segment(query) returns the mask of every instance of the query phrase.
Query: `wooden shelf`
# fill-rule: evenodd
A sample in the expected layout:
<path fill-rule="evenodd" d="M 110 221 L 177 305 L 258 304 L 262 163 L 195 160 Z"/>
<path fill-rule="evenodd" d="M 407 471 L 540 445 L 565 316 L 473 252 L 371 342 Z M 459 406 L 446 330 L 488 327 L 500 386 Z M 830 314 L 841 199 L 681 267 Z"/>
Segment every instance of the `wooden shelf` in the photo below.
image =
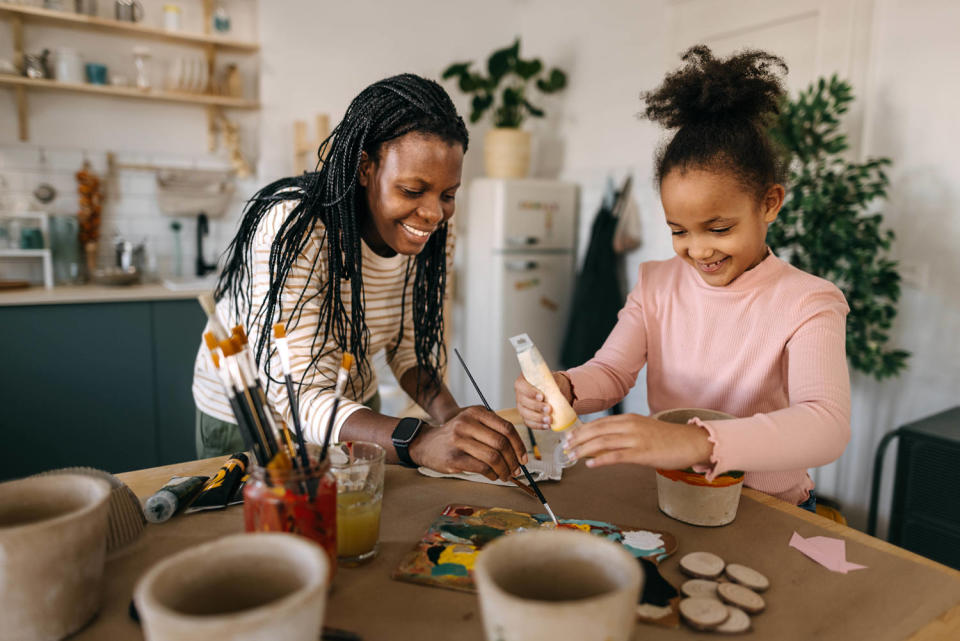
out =
<path fill-rule="evenodd" d="M 25 22 L 38 23 L 71 28 L 78 28 L 91 31 L 109 32 L 130 36 L 205 47 L 213 46 L 219 50 L 252 53 L 259 51 L 260 47 L 258 43 L 248 42 L 218 36 L 166 30 L 134 23 L 88 16 L 65 11 L 58 11 L 0 2 L 0 15 L 4 14 L 21 17 Z"/>
<path fill-rule="evenodd" d="M 119 97 L 140 100 L 225 107 L 239 109 L 258 109 L 260 106 L 258 101 L 219 95 L 168 91 L 143 91 L 133 87 L 122 87 L 106 85 L 82 84 L 65 83 L 47 79 L 35 79 L 12 75 L 0 75 L 0 86 L 22 87 L 30 89 L 82 93 L 112 97 Z"/>

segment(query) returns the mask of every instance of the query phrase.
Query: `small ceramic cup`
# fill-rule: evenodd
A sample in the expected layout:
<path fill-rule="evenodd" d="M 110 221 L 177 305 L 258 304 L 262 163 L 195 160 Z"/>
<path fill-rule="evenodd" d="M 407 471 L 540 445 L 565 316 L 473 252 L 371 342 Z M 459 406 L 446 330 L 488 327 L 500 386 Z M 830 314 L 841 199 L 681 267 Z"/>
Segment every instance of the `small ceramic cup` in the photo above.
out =
<path fill-rule="evenodd" d="M 620 545 L 596 536 L 568 530 L 524 532 L 503 536 L 484 547 L 477 557 L 474 575 L 478 591 L 485 633 L 487 641 L 555 641 L 559 639 L 576 639 L 580 641 L 626 641 L 633 636 L 642 577 L 638 561 Z"/>
<path fill-rule="evenodd" d="M 743 481 L 743 472 L 732 472 L 721 475 L 712 481 L 707 481 L 706 475 L 688 470 L 669 470 L 657 469 L 658 504 L 661 511 L 673 518 L 686 523 L 701 526 L 720 526 L 728 524 L 734 520 L 738 508 Z M 705 409 L 685 408 L 662 411 L 654 415 L 654 419 L 672 423 L 685 424 L 695 417 L 707 421 L 726 420 L 736 418 L 726 413 Z"/>
<path fill-rule="evenodd" d="M 133 595 L 147 641 L 256 641 L 264 639 L 281 639 L 293 641 L 315 641 L 320 637 L 329 583 L 329 559 L 322 548 L 308 539 L 288 533 L 255 533 L 230 536 L 185 550 L 154 565 L 139 581 Z"/>
<path fill-rule="evenodd" d="M 96 614 L 100 606 L 107 537 L 109 485 L 106 481 L 86 476 L 66 474 L 56 476 L 34 477 L 0 484 L 0 621 L 0 639 L 61 640 L 82 627 Z"/>

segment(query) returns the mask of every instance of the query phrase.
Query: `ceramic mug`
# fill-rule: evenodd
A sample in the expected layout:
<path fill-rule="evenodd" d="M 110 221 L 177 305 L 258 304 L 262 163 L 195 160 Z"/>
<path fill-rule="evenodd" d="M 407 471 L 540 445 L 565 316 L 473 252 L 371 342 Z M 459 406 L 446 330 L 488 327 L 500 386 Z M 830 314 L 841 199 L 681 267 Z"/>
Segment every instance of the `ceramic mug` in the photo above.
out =
<path fill-rule="evenodd" d="M 474 575 L 478 591 L 485 633 L 487 641 L 555 641 L 559 639 L 576 639 L 580 641 L 628 641 L 633 635 L 642 580 L 640 565 L 635 558 L 620 545 L 600 537 L 572 530 L 543 530 L 508 534 L 495 540 L 483 548 L 477 558 Z"/>
<path fill-rule="evenodd" d="M 99 611 L 107 539 L 109 484 L 104 480 L 82 475 L 63 474 L 28 478 L 0 484 L 0 611 L 2 620 L 0 638 L 51 641 L 62 639 L 84 626 Z"/>
<path fill-rule="evenodd" d="M 90 84 L 101 85 L 105 85 L 107 82 L 107 68 L 105 65 L 97 63 L 87 63 L 85 66 L 87 80 Z"/>
<path fill-rule="evenodd" d="M 715 527 L 731 523 L 735 518 L 739 503 L 744 476 L 742 472 L 728 472 L 711 481 L 706 481 L 706 475 L 689 470 L 672 470 L 656 469 L 656 475 L 659 507 L 662 512 L 677 520 L 694 525 Z M 682 408 L 657 412 L 652 418 L 670 423 L 685 424 L 695 417 L 709 421 L 734 419 L 732 415 L 708 409 Z"/>
<path fill-rule="evenodd" d="M 292 534 L 271 532 L 233 535 L 185 550 L 166 559 L 151 568 L 139 581 L 134 592 L 135 603 L 142 622 L 145 638 L 151 641 L 252 641 L 266 639 L 282 639 L 292 641 L 315 641 L 320 637 L 327 595 L 330 561 L 322 548 L 306 538 Z"/>

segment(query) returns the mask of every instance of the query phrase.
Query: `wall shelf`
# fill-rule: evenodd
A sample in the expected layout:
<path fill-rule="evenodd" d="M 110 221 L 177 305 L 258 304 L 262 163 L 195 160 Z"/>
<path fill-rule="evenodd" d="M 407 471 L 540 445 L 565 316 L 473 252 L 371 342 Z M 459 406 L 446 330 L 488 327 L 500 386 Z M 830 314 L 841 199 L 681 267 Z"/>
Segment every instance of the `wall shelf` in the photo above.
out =
<path fill-rule="evenodd" d="M 22 68 L 24 53 L 24 26 L 38 24 L 144 39 L 159 40 L 175 44 L 203 48 L 207 65 L 207 78 L 214 78 L 217 52 L 256 54 L 260 48 L 258 43 L 241 41 L 209 33 L 194 33 L 161 29 L 140 24 L 73 13 L 14 4 L 0 0 L 0 18 L 7 18 L 11 22 L 15 67 Z M 207 113 L 210 151 L 216 149 L 218 132 L 226 121 L 220 108 L 256 110 L 260 107 L 258 100 L 207 93 L 165 91 L 153 89 L 146 91 L 134 87 L 70 83 L 64 83 L 49 79 L 38 79 L 15 75 L 0 75 L 0 87 L 8 87 L 14 91 L 19 128 L 19 140 L 29 141 L 27 93 L 35 90 L 80 93 L 105 97 L 205 106 Z M 209 29 L 214 6 L 214 0 L 203 0 L 205 28 Z"/>
<path fill-rule="evenodd" d="M 103 32 L 111 32 L 116 34 L 198 46 L 213 46 L 224 51 L 255 53 L 261 48 L 258 43 L 246 42 L 220 36 L 179 31 L 170 31 L 137 23 L 95 17 L 63 11 L 52 10 L 22 5 L 0 2 L 0 15 L 19 16 L 24 22 Z"/>
<path fill-rule="evenodd" d="M 149 90 L 145 91 L 132 87 L 122 87 L 106 85 L 64 83 L 47 79 L 35 79 L 11 75 L 0 75 L 0 86 L 24 87 L 37 90 L 72 92 L 130 99 L 225 107 L 239 109 L 258 109 L 260 105 L 258 101 L 219 95 L 209 94 Z"/>

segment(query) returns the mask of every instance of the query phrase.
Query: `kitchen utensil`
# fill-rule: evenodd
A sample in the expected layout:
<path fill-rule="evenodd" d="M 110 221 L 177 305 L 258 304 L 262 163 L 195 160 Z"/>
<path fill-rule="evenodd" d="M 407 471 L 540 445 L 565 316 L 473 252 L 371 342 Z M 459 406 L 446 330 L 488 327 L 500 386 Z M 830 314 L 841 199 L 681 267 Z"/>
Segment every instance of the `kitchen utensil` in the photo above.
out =
<path fill-rule="evenodd" d="M 133 268 L 124 269 L 117 267 L 107 267 L 109 268 L 94 269 L 92 279 L 95 283 L 110 286 L 123 286 L 135 284 L 140 280 L 140 272 Z"/>
<path fill-rule="evenodd" d="M 173 4 L 165 4 L 163 7 L 164 29 L 171 31 L 178 31 L 181 27 L 181 9 L 179 5 Z"/>
<path fill-rule="evenodd" d="M 43 205 L 50 203 L 56 198 L 57 190 L 48 182 L 47 177 L 49 170 L 45 152 L 42 148 L 40 151 L 39 163 L 41 171 L 42 181 L 33 191 L 33 195 L 36 200 Z"/>
<path fill-rule="evenodd" d="M 80 56 L 75 49 L 67 47 L 60 47 L 55 50 L 54 57 L 54 76 L 57 81 L 65 83 L 81 84 L 83 82 L 84 74 L 83 64 Z"/>
<path fill-rule="evenodd" d="M 25 76 L 34 79 L 40 79 L 49 78 L 50 75 L 47 61 L 50 51 L 45 48 L 40 54 L 29 54 L 25 53 L 23 56 L 23 72 Z"/>
<path fill-rule="evenodd" d="M 98 13 L 97 0 L 75 0 L 75 9 L 76 13 L 91 16 L 97 16 Z"/>
<path fill-rule="evenodd" d="M 151 56 L 149 48 L 138 46 L 133 48 L 134 62 L 137 71 L 136 84 L 137 88 L 143 90 L 148 90 L 151 88 L 149 60 Z"/>
<path fill-rule="evenodd" d="M 107 68 L 105 65 L 98 63 L 87 63 L 85 66 L 87 80 L 90 84 L 101 85 L 105 85 L 107 82 Z"/>
<path fill-rule="evenodd" d="M 235 191 L 235 183 L 233 171 L 227 170 L 165 169 L 156 173 L 157 197 L 160 210 L 167 215 L 176 216 L 194 216 L 204 211 L 208 218 L 214 218 L 222 216 Z"/>
<path fill-rule="evenodd" d="M 143 19 L 144 13 L 143 7 L 139 0 L 115 0 L 114 9 L 115 7 L 115 18 L 120 21 L 134 22 L 138 22 Z"/>

